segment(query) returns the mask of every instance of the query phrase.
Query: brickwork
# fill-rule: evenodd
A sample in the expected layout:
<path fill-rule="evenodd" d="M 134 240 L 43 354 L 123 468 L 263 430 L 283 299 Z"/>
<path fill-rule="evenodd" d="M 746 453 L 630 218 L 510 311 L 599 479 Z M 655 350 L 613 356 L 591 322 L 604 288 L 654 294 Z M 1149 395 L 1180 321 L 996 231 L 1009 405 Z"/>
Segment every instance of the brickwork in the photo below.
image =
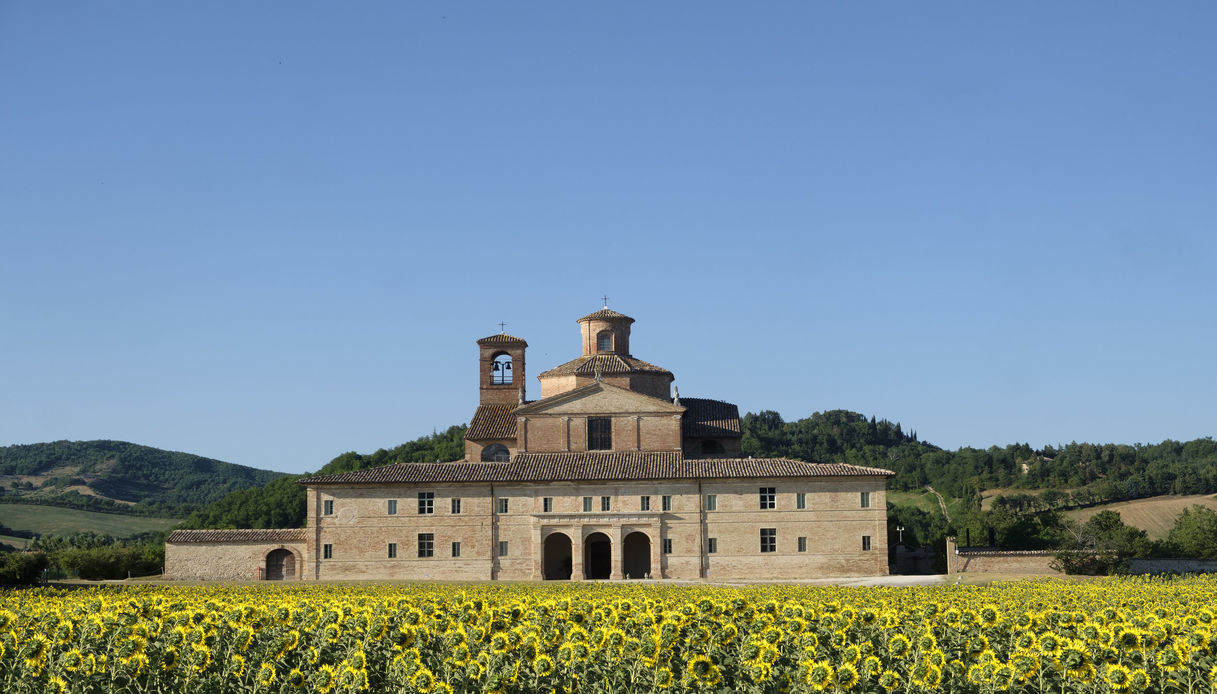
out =
<path fill-rule="evenodd" d="M 165 549 L 165 565 L 164 578 L 174 580 L 258 580 L 264 578 L 267 566 L 267 555 L 278 549 L 286 549 L 294 555 L 295 575 L 290 579 L 300 579 L 304 564 L 305 543 L 219 542 L 201 542 L 175 543 L 167 542 Z"/>

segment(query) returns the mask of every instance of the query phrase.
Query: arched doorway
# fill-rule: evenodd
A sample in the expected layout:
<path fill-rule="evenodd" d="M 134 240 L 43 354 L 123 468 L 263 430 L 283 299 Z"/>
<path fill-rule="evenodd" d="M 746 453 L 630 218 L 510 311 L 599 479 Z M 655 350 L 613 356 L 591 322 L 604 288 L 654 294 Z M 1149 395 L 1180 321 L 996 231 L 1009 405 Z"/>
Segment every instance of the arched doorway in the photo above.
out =
<path fill-rule="evenodd" d="M 265 580 L 292 580 L 296 578 L 295 563 L 295 557 L 290 550 L 281 548 L 272 551 L 266 556 Z"/>
<path fill-rule="evenodd" d="M 544 580 L 570 580 L 572 573 L 572 543 L 570 537 L 560 532 L 554 532 L 544 540 L 544 548 L 542 570 Z"/>
<path fill-rule="evenodd" d="M 608 536 L 603 533 L 596 532 L 589 535 L 584 541 L 584 578 L 589 580 L 606 579 L 610 578 L 611 570 L 611 542 Z"/>
<path fill-rule="evenodd" d="M 643 532 L 638 531 L 628 534 L 623 541 L 624 577 L 632 579 L 641 579 L 651 574 L 651 545 L 650 538 Z"/>

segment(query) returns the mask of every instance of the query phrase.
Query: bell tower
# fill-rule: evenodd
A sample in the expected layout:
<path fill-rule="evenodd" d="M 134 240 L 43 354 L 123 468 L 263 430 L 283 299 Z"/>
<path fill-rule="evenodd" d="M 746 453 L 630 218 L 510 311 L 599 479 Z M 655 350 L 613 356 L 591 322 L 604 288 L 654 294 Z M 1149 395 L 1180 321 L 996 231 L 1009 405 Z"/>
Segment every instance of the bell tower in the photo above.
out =
<path fill-rule="evenodd" d="M 526 372 L 525 367 L 525 352 L 527 345 L 525 340 L 503 333 L 477 340 L 479 351 L 479 385 L 480 397 L 479 404 L 484 405 L 490 404 L 513 405 L 523 402 Z"/>

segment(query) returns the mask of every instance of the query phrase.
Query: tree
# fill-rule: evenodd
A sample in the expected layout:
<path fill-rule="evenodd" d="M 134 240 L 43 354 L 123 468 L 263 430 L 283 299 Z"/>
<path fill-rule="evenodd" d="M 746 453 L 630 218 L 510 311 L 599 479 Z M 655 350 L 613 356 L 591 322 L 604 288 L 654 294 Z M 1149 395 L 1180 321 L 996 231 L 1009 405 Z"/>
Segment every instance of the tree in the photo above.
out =
<path fill-rule="evenodd" d="M 1086 574 L 1091 575 L 1120 573 L 1126 570 L 1127 558 L 1146 556 L 1152 547 L 1145 530 L 1125 525 L 1117 511 L 1105 510 L 1089 518 L 1081 527 L 1069 521 L 1064 525 L 1072 537 L 1056 552 L 1051 567 L 1069 574 Z"/>
<path fill-rule="evenodd" d="M 1184 509 L 1176 518 L 1175 523 L 1166 540 L 1167 546 L 1171 552 L 1181 557 L 1210 559 L 1217 558 L 1217 511 L 1197 504 L 1188 509 Z"/>

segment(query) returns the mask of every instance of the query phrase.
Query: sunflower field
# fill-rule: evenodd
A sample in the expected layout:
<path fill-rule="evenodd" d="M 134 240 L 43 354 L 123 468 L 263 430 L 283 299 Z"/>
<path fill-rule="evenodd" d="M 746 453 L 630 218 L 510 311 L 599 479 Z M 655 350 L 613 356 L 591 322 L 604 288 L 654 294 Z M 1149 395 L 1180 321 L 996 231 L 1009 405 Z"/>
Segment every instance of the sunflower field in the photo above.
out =
<path fill-rule="evenodd" d="M 1084 584 L 1053 581 L 999 583 L 988 587 L 857 588 L 775 585 L 740 588 L 643 584 L 129 586 L 0 591 L 0 690 L 6 694 L 53 692 L 191 693 L 196 692 L 737 692 L 1212 692 L 1217 674 L 1217 578 L 1114 578 Z"/>

